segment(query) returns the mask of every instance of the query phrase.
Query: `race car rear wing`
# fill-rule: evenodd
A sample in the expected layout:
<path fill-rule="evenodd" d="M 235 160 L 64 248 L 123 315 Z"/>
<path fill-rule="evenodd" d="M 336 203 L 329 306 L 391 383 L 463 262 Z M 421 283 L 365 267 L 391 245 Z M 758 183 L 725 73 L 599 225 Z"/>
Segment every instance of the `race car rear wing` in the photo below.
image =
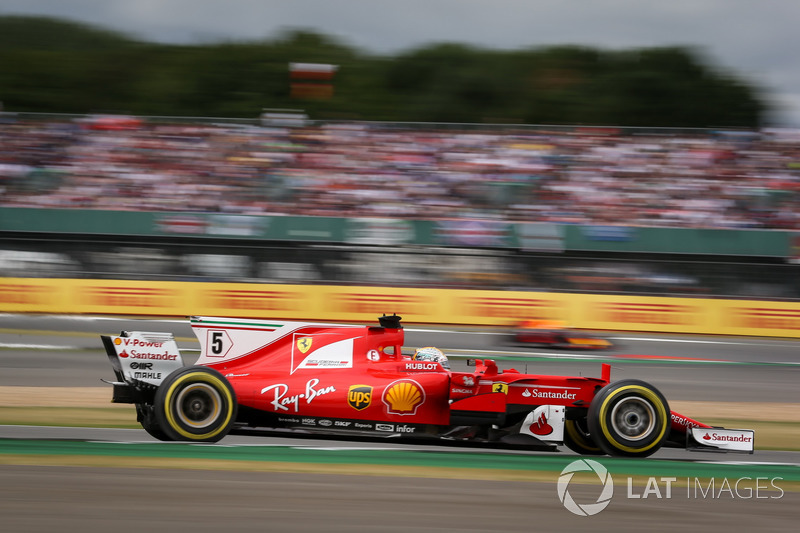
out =
<path fill-rule="evenodd" d="M 101 336 L 106 352 L 115 374 L 116 382 L 110 382 L 114 387 L 113 403 L 136 403 L 136 391 L 153 390 L 173 371 L 184 366 L 178 346 L 171 333 L 159 332 L 123 332 L 118 336 Z"/>

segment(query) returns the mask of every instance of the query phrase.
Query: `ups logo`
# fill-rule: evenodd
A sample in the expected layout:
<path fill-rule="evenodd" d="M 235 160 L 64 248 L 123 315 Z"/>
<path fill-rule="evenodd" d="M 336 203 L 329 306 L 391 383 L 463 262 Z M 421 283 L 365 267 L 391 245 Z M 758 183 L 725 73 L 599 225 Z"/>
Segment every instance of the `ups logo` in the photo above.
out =
<path fill-rule="evenodd" d="M 350 385 L 348 393 L 348 404 L 353 408 L 359 411 L 364 409 L 370 405 L 372 396 L 373 387 L 366 385 Z"/>

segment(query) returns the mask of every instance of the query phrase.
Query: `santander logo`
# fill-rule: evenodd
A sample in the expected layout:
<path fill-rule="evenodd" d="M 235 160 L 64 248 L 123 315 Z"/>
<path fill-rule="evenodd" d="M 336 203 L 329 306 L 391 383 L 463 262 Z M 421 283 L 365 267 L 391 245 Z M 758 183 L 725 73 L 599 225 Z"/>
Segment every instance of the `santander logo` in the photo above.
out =
<path fill-rule="evenodd" d="M 532 433 L 536 435 L 548 435 L 553 432 L 553 427 L 547 423 L 547 419 L 544 413 L 541 413 L 538 419 L 534 423 L 530 425 L 529 430 Z"/>
<path fill-rule="evenodd" d="M 726 442 L 752 442 L 752 437 L 747 435 L 742 434 L 738 435 L 727 435 L 715 433 L 709 434 L 707 431 L 702 438 L 707 441 Z"/>

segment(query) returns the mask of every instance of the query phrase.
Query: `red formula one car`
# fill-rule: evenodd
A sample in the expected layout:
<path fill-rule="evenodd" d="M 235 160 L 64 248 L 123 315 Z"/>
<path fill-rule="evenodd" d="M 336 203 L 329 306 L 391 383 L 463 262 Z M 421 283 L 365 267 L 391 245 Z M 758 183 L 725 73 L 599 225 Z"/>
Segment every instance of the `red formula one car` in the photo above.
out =
<path fill-rule="evenodd" d="M 532 344 L 557 348 L 565 348 L 589 350 L 594 349 L 607 349 L 613 347 L 613 343 L 606 339 L 584 332 L 568 329 L 563 322 L 551 320 L 527 320 L 520 323 L 512 332 L 512 339 L 516 343 Z"/>
<path fill-rule="evenodd" d="M 232 432 L 285 428 L 363 436 L 423 437 L 454 441 L 554 450 L 562 443 L 578 453 L 648 456 L 664 445 L 731 451 L 753 452 L 753 431 L 713 428 L 670 411 L 667 401 L 655 387 L 638 380 L 610 381 L 610 366 L 603 365 L 600 378 L 524 374 L 511 369 L 500 371 L 493 360 L 476 360 L 466 373 L 451 370 L 445 357 L 437 349 L 420 349 L 411 357 L 402 354 L 404 335 L 399 316 L 381 316 L 379 326 L 362 326 L 193 316 L 190 323 L 200 343 L 200 355 L 195 366 L 186 366 L 171 333 L 123 332 L 118 336 L 101 336 L 116 376 L 112 401 L 135 404 L 139 421 L 148 433 L 161 440 L 215 442 Z"/>

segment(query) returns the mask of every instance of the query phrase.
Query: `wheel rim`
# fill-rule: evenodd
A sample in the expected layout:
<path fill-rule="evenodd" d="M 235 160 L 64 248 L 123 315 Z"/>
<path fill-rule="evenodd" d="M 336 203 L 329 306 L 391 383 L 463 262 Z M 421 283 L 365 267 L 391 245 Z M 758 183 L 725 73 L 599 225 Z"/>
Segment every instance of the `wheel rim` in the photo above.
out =
<path fill-rule="evenodd" d="M 176 399 L 177 415 L 180 421 L 187 426 L 194 428 L 206 428 L 215 422 L 219 416 L 221 408 L 222 400 L 219 394 L 211 385 L 203 383 L 197 383 L 189 386 L 180 391 Z"/>
<path fill-rule="evenodd" d="M 611 415 L 611 424 L 616 433 L 628 440 L 633 441 L 637 441 L 647 438 L 653 431 L 656 424 L 656 417 L 654 408 L 650 403 L 639 397 L 630 397 L 622 400 L 617 403 L 612 410 Z"/>

